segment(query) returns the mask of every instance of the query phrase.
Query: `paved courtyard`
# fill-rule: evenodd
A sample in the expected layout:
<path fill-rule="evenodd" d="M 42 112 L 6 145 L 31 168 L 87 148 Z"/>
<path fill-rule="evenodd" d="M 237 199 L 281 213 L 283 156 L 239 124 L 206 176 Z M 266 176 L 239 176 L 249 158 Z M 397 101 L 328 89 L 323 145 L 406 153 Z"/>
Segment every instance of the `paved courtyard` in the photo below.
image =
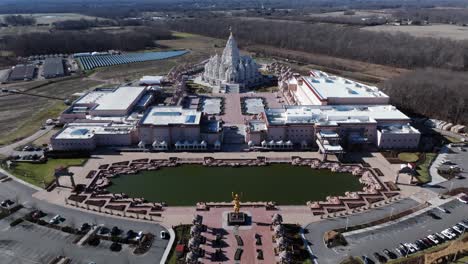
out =
<path fill-rule="evenodd" d="M 234 125 L 239 124 L 244 124 L 245 120 L 251 119 L 251 115 L 242 115 L 241 102 L 241 98 L 258 98 L 260 97 L 265 99 L 267 104 L 269 108 L 281 108 L 283 105 L 283 100 L 280 95 L 280 93 L 255 93 L 239 93 L 227 94 L 221 93 L 212 95 L 216 97 L 221 97 L 225 98 L 225 109 L 229 109 L 221 117 L 226 123 Z"/>
<path fill-rule="evenodd" d="M 262 208 L 256 208 L 246 207 L 241 210 L 252 214 L 252 225 L 245 229 L 241 226 L 238 230 L 232 227 L 227 228 L 223 227 L 223 214 L 233 210 L 230 208 L 218 208 L 210 209 L 210 211 L 197 213 L 203 216 L 203 222 L 208 228 L 208 232 L 203 232 L 202 235 L 207 238 L 207 243 L 202 247 L 206 252 L 205 256 L 202 260 L 202 263 L 218 263 L 221 261 L 214 261 L 211 257 L 214 253 L 217 247 L 212 247 L 212 242 L 218 233 L 223 235 L 224 246 L 221 247 L 225 260 L 220 262 L 234 263 L 234 255 L 238 247 L 243 249 L 243 251 L 240 263 L 247 263 L 251 264 L 258 263 L 264 263 L 266 264 L 275 263 L 275 254 L 274 256 L 272 237 L 273 233 L 270 229 L 271 217 L 275 211 L 267 211 Z M 264 260 L 256 260 L 256 250 L 260 248 L 263 252 Z M 255 234 L 261 235 L 262 245 L 255 245 Z M 244 246 L 238 246 L 234 235 L 241 236 Z"/>

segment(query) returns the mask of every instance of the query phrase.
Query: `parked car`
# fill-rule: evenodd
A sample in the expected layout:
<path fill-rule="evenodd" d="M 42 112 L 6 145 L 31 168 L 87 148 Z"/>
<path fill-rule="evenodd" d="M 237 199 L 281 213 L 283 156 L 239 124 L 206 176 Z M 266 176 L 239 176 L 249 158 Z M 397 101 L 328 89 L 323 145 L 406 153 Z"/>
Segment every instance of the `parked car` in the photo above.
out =
<path fill-rule="evenodd" d="M 385 263 L 387 262 L 387 258 L 377 252 L 374 252 L 373 254 L 376 259 L 377 259 L 379 263 Z"/>
<path fill-rule="evenodd" d="M 111 244 L 110 249 L 112 251 L 116 252 L 121 251 L 122 247 L 123 246 L 119 243 L 115 242 Z"/>
<path fill-rule="evenodd" d="M 35 220 L 37 220 L 45 216 L 46 214 L 40 210 L 36 210 L 31 213 L 31 217 Z"/>
<path fill-rule="evenodd" d="M 59 224 L 57 223 L 61 222 L 62 217 L 60 215 L 56 215 L 51 219 L 49 220 L 49 224 Z"/>
<path fill-rule="evenodd" d="M 135 237 L 134 239 L 137 241 L 141 240 L 143 237 L 143 231 L 139 231 Z"/>
<path fill-rule="evenodd" d="M 429 247 L 436 245 L 436 243 L 431 240 L 427 237 L 426 237 L 422 239 L 428 246 L 429 244 Z"/>
<path fill-rule="evenodd" d="M 121 231 L 117 226 L 113 226 L 110 232 L 110 234 L 113 236 L 117 236 L 121 234 L 122 233 L 122 229 Z"/>
<path fill-rule="evenodd" d="M 464 233 L 464 227 L 460 228 L 459 226 L 455 225 L 451 228 L 460 235 Z"/>
<path fill-rule="evenodd" d="M 368 257 L 366 255 L 362 255 L 364 256 L 361 256 L 361 258 L 364 263 L 365 264 L 371 264 L 375 262 L 373 261 Z"/>
<path fill-rule="evenodd" d="M 14 203 L 14 202 L 8 199 L 5 200 L 0 203 L 0 206 L 7 209 L 11 207 Z"/>
<path fill-rule="evenodd" d="M 462 226 L 466 229 L 468 229 L 468 224 L 463 222 L 462 220 L 461 222 L 457 223 Z"/>
<path fill-rule="evenodd" d="M 80 226 L 80 231 L 83 232 L 89 231 L 91 227 L 88 223 L 83 223 L 81 227 Z"/>
<path fill-rule="evenodd" d="M 160 233 L 160 238 L 163 239 L 168 239 L 169 238 L 169 234 L 165 231 L 163 229 Z"/>
<path fill-rule="evenodd" d="M 396 259 L 398 256 L 393 252 L 387 249 L 385 249 L 384 248 L 383 253 L 391 259 Z"/>
<path fill-rule="evenodd" d="M 448 239 L 450 240 L 455 238 L 455 235 L 448 231 L 448 229 L 444 229 L 446 230 L 441 231 L 442 235 L 443 235 Z"/>
<path fill-rule="evenodd" d="M 447 213 L 447 214 L 451 212 L 449 211 L 448 210 L 444 208 L 439 206 L 440 207 L 435 207 L 442 212 Z"/>
<path fill-rule="evenodd" d="M 126 236 L 127 241 L 129 239 L 134 239 L 132 238 L 136 237 L 137 233 L 136 233 L 132 230 L 128 230 Z"/>
<path fill-rule="evenodd" d="M 439 239 L 441 243 L 445 241 L 446 239 L 447 241 L 447 237 L 443 235 L 440 233 L 435 233 L 435 234 Z"/>
<path fill-rule="evenodd" d="M 404 245 L 411 254 L 416 252 L 417 250 L 409 243 L 404 243 Z"/>
<path fill-rule="evenodd" d="M 429 211 L 427 214 L 434 219 L 439 220 L 442 218 L 433 212 Z"/>
<path fill-rule="evenodd" d="M 110 229 L 104 226 L 103 226 L 99 229 L 98 234 L 99 235 L 106 235 L 110 233 Z"/>
<path fill-rule="evenodd" d="M 457 198 L 458 200 L 459 201 L 465 204 L 468 204 L 468 195 L 463 195 Z"/>
<path fill-rule="evenodd" d="M 436 245 L 440 243 L 440 240 L 438 239 L 439 238 L 433 235 L 428 235 L 427 238 L 435 244 L 436 244 Z"/>

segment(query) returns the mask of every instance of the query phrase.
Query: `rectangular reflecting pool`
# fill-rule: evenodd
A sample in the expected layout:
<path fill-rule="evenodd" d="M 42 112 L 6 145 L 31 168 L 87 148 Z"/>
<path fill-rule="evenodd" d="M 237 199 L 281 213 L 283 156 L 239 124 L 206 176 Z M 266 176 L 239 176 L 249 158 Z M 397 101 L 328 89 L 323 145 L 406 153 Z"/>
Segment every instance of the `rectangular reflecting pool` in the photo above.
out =
<path fill-rule="evenodd" d="M 231 201 L 231 192 L 243 193 L 242 201 L 274 201 L 281 205 L 303 205 L 310 200 L 319 201 L 330 195 L 343 195 L 347 191 L 358 191 L 362 189 L 357 177 L 347 173 L 336 173 L 329 170 L 315 170 L 305 166 L 294 166 L 287 164 L 276 164 L 262 167 L 208 167 L 200 165 L 183 165 L 176 167 L 161 168 L 155 171 L 145 171 L 135 175 L 122 175 L 112 179 L 112 185 L 107 189 L 114 193 L 125 193 L 132 197 L 143 197 L 152 202 L 165 202 L 172 206 L 193 206 L 198 202 L 212 202 Z"/>

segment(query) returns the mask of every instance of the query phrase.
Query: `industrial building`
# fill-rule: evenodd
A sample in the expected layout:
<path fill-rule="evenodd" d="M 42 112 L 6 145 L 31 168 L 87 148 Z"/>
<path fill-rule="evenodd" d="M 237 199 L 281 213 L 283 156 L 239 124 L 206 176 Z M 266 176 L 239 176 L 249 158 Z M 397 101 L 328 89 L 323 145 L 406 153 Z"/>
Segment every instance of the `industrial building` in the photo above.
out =
<path fill-rule="evenodd" d="M 9 81 L 29 81 L 34 79 L 37 71 L 36 66 L 32 64 L 21 64 L 13 67 L 12 68 L 9 78 L 8 77 Z"/>
<path fill-rule="evenodd" d="M 52 78 L 62 77 L 65 76 L 65 72 L 64 61 L 61 57 L 54 57 L 52 58 L 47 58 L 44 60 L 42 76 L 47 79 Z"/>

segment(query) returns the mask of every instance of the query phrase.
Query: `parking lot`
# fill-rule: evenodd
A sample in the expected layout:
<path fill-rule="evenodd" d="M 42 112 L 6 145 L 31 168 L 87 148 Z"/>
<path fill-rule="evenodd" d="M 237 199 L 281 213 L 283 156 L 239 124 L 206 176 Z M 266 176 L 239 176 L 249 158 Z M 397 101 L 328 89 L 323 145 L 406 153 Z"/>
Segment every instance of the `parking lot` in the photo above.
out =
<path fill-rule="evenodd" d="M 19 201 L 24 204 L 25 208 L 5 218 L 0 221 L 0 263 L 4 264 L 15 263 L 46 263 L 53 258 L 59 255 L 63 255 L 72 259 L 73 263 L 82 263 L 86 264 L 90 262 L 119 264 L 148 263 L 158 263 L 169 241 L 159 238 L 160 232 L 166 229 L 157 224 L 134 221 L 118 218 L 97 215 L 46 203 L 30 196 L 35 191 L 14 181 L 0 183 L 0 200 L 10 199 Z M 110 250 L 111 241 L 101 240 L 97 246 L 86 245 L 80 246 L 73 243 L 77 236 L 47 226 L 43 226 L 25 221 L 13 227 L 9 226 L 12 221 L 25 215 L 35 207 L 41 210 L 48 215 L 41 218 L 48 223 L 58 213 L 63 219 L 58 224 L 62 226 L 72 226 L 79 228 L 84 223 L 107 226 L 110 230 L 115 226 L 122 230 L 122 236 L 126 235 L 128 230 L 148 232 L 154 234 L 155 238 L 149 251 L 141 255 L 132 254 L 134 248 L 122 243 L 122 250 L 115 252 Z"/>
<path fill-rule="evenodd" d="M 349 246 L 339 247 L 334 249 L 337 254 L 359 256 L 366 255 L 378 262 L 372 256 L 374 252 L 378 252 L 383 255 L 382 250 L 387 249 L 393 252 L 396 252 L 395 248 L 401 243 L 413 243 L 415 240 L 423 238 L 431 234 L 438 233 L 445 229 L 451 227 L 467 217 L 468 208 L 467 205 L 462 203 L 457 200 L 454 200 L 442 206 L 442 208 L 447 209 L 449 213 L 445 213 L 437 209 L 430 210 L 434 215 L 441 218 L 437 219 L 427 213 L 422 214 L 403 221 L 370 231 L 349 235 L 344 234 Z"/>

